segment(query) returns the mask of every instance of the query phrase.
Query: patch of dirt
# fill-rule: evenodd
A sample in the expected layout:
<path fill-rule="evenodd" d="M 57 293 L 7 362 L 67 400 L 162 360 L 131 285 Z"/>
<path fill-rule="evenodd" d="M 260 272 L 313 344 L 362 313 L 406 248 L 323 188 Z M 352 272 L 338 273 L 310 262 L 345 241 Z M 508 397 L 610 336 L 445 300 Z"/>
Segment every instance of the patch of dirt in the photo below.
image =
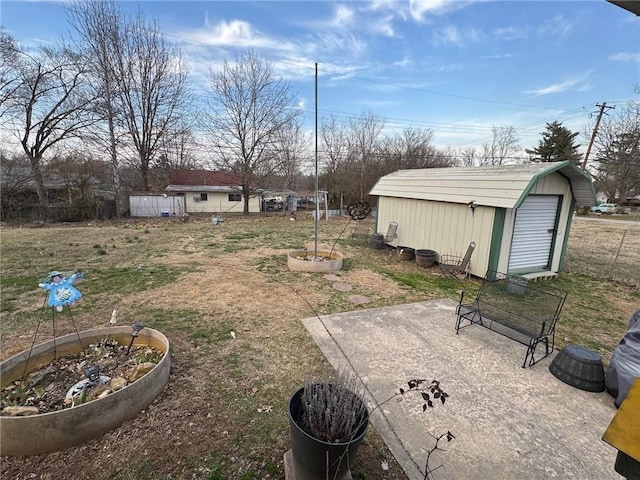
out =
<path fill-rule="evenodd" d="M 116 340 L 105 340 L 99 344 L 92 345 L 81 353 L 58 358 L 49 364 L 30 373 L 24 378 L 13 382 L 0 391 L 0 406 L 2 415 L 9 415 L 13 407 L 36 407 L 38 415 L 61 410 L 95 400 L 101 394 L 108 394 L 140 378 L 143 374 L 140 366 L 152 369 L 165 354 L 152 347 L 120 345 Z"/>
<path fill-rule="evenodd" d="M 157 321 L 171 343 L 171 370 L 169 383 L 151 405 L 118 428 L 86 444 L 63 451 L 29 457 L 1 458 L 2 480 L 89 478 L 93 480 L 283 479 L 283 455 L 290 447 L 286 411 L 288 399 L 309 374 L 320 375 L 333 370 L 300 320 L 323 312 L 424 300 L 435 294 L 402 286 L 374 270 L 440 276 L 437 268 L 421 269 L 413 261 L 399 261 L 396 255 L 351 241 L 339 245 L 350 267 L 336 274 L 337 280 L 353 287 L 350 292 L 337 292 L 322 275 L 287 271 L 285 245 L 304 243 L 301 239 L 313 238 L 313 222 L 301 214 L 295 222 L 275 216 L 256 218 L 227 217 L 221 227 L 212 228 L 209 216 L 183 223 L 163 220 L 29 229 L 2 229 L 3 319 L 0 356 L 4 358 L 30 347 L 42 301 L 35 279 L 52 268 L 87 268 L 86 283 L 93 282 L 92 271 L 103 278 L 112 270 L 139 265 L 182 266 L 185 271 L 174 283 L 145 290 L 91 297 L 87 292 L 73 312 L 75 325 L 81 330 L 105 326 L 114 307 L 123 323 Z M 369 431 L 353 466 L 354 478 L 373 480 L 407 480 L 404 473 L 373 428 Z M 322 226 L 322 241 L 329 249 L 347 222 L 333 218 Z M 72 333 L 74 324 L 62 316 L 56 326 L 59 334 Z M 349 295 L 369 296 L 371 304 L 360 307 L 349 302 Z M 51 321 L 42 317 L 41 342 L 51 338 Z M 615 304 L 632 313 L 633 297 L 625 295 Z M 18 277 L 18 287 L 6 287 L 5 277 Z M 150 311 L 157 312 L 158 319 L 143 318 Z M 96 244 L 108 252 L 98 256 Z M 611 301 L 616 299 L 616 287 L 611 288 Z M 34 279 L 31 290 L 25 279 Z M 270 230 L 270 240 L 262 232 Z"/>

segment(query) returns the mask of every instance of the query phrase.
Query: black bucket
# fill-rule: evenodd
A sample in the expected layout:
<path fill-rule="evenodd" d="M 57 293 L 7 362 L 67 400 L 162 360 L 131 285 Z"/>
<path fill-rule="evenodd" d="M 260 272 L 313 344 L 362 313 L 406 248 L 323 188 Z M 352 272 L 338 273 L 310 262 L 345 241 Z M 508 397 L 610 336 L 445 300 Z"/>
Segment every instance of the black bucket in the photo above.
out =
<path fill-rule="evenodd" d="M 399 260 L 413 260 L 415 255 L 415 249 L 408 247 L 401 246 L 397 247 L 397 256 Z"/>
<path fill-rule="evenodd" d="M 605 390 L 605 382 L 604 371 L 601 357 L 595 352 L 584 347 L 572 344 L 568 344 L 558 353 L 551 363 L 549 367 L 550 372 L 557 378 L 563 382 L 581 390 L 592 392 L 601 392 Z"/>
<path fill-rule="evenodd" d="M 373 234 L 371 238 L 370 243 L 371 248 L 376 249 L 383 249 L 385 245 L 384 240 L 384 235 L 380 233 L 375 233 L 377 234 Z"/>
<path fill-rule="evenodd" d="M 307 480 L 323 480 L 327 478 L 339 480 L 351 479 L 350 466 L 354 461 L 357 452 L 368 428 L 368 410 L 365 419 L 350 441 L 342 442 L 328 442 L 316 439 L 304 430 L 298 423 L 301 401 L 304 388 L 299 388 L 289 400 L 288 415 L 294 464 L 295 478 Z"/>

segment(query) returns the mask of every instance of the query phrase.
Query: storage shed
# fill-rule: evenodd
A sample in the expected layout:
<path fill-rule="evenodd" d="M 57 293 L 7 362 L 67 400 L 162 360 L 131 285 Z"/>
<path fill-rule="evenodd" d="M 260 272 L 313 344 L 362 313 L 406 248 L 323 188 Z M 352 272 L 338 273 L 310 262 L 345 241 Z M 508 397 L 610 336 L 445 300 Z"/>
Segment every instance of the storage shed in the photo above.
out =
<path fill-rule="evenodd" d="M 185 205 L 184 196 L 180 196 L 164 194 L 142 193 L 133 193 L 129 196 L 130 208 L 130 213 L 132 217 L 173 217 L 185 215 Z"/>
<path fill-rule="evenodd" d="M 591 206 L 595 204 L 595 193 L 591 176 L 570 161 L 558 162 L 483 167 L 400 170 L 380 178 L 369 193 L 377 197 L 377 232 L 385 232 L 390 222 L 398 222 L 397 237 L 391 245 L 434 250 L 440 254 L 463 256 L 472 241 L 476 244 L 470 263 L 470 274 L 481 277 L 489 270 L 535 277 L 552 275 L 562 269 L 575 206 Z"/>

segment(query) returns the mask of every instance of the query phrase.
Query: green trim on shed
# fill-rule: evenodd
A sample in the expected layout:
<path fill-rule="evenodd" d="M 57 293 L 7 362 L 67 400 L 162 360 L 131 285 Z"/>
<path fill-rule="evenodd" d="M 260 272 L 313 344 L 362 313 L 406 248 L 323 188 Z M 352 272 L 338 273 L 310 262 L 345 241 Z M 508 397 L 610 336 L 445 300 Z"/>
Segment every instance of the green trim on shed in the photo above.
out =
<path fill-rule="evenodd" d="M 495 208 L 494 220 L 492 230 L 490 249 L 488 263 L 488 270 L 497 271 L 500 257 L 506 214 L 506 208 Z"/>
<path fill-rule="evenodd" d="M 376 200 L 376 206 L 375 211 L 376 211 L 374 227 L 374 234 L 378 232 L 378 219 L 379 217 L 377 213 L 380 212 L 380 202 L 381 198 L 379 195 Z"/>
<path fill-rule="evenodd" d="M 536 184 L 539 179 L 557 171 L 568 180 L 574 199 L 578 193 L 574 191 L 574 183 L 572 180 L 570 173 L 578 177 L 583 177 L 588 181 L 590 188 L 589 197 L 592 197 L 593 204 L 597 204 L 595 193 L 591 179 L 591 176 L 571 161 L 566 161 L 560 162 L 554 162 L 546 169 L 533 175 L 527 186 L 522 191 L 513 208 L 519 208 Z"/>
<path fill-rule="evenodd" d="M 565 266 L 566 258 L 567 246 L 568 248 L 570 230 L 572 225 L 573 217 L 573 213 L 575 210 L 575 205 L 576 203 L 574 198 L 572 198 L 571 201 L 566 227 L 564 239 L 559 262 L 558 267 L 558 271 L 563 271 Z"/>
<path fill-rule="evenodd" d="M 558 238 L 556 233 L 557 233 L 562 211 L 562 207 L 564 196 L 559 194 L 558 201 L 556 212 L 556 218 L 554 224 L 554 230 L 550 250 L 549 261 L 548 259 L 547 269 L 551 269 L 553 262 L 554 257 Z M 573 201 L 573 194 L 572 196 L 572 203 Z"/>

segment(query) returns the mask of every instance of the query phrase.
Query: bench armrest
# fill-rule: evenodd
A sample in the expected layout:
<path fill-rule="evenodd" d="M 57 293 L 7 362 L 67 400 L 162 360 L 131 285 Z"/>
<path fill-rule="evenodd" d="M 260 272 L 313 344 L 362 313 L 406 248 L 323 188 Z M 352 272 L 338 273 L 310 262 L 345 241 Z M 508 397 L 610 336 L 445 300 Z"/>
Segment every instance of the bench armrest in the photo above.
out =
<path fill-rule="evenodd" d="M 469 289 L 463 289 L 461 292 L 460 296 L 459 305 L 462 305 L 465 297 L 468 296 L 468 295 L 470 291 Z"/>

